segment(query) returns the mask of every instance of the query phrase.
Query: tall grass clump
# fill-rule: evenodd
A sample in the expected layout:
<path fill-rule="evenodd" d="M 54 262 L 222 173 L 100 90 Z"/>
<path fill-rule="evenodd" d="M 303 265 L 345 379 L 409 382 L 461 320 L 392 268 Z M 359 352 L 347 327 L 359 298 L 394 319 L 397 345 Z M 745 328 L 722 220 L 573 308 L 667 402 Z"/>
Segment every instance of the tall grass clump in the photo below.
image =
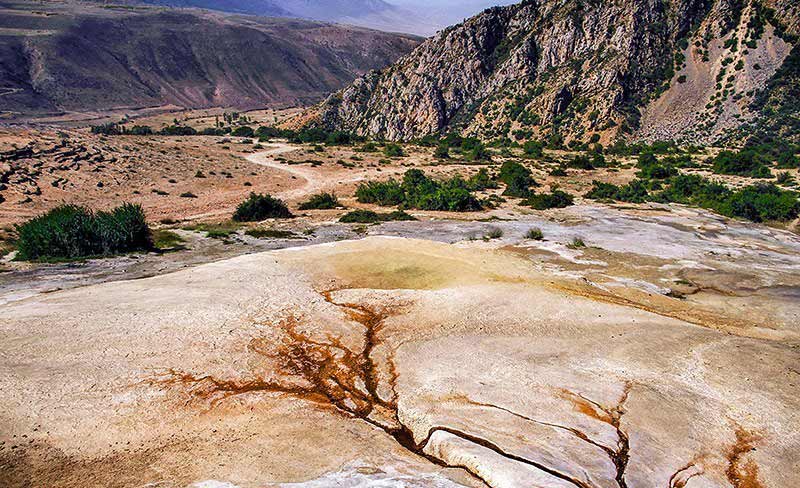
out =
<path fill-rule="evenodd" d="M 233 220 L 237 222 L 246 222 L 261 221 L 270 218 L 290 218 L 293 216 L 284 202 L 267 194 L 261 194 L 251 193 L 247 200 L 246 200 L 239 205 L 233 215 Z"/>
<path fill-rule="evenodd" d="M 76 259 L 94 256 L 107 256 L 129 252 L 149 250 L 153 248 L 151 233 L 141 205 L 124 204 L 112 210 L 94 212 L 87 208 L 75 205 L 63 205 L 17 226 L 18 240 L 18 260 L 61 260 Z"/>

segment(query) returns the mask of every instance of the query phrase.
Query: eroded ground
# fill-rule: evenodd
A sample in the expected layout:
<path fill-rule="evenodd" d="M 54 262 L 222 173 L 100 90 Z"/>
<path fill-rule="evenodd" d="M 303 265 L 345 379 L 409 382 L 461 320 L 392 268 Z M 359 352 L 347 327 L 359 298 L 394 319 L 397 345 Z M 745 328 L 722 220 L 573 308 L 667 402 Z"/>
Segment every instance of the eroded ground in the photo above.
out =
<path fill-rule="evenodd" d="M 5 486 L 251 486 L 385 486 L 748 487 L 795 486 L 798 482 L 798 373 L 797 238 L 785 232 L 721 224 L 715 229 L 684 229 L 681 220 L 711 223 L 691 214 L 633 219 L 581 208 L 569 225 L 543 227 L 550 240 L 535 245 L 514 235 L 521 222 L 503 222 L 506 237 L 498 241 L 463 241 L 458 245 L 386 236 L 252 254 L 147 279 L 107 283 L 46 294 L 6 304 L 2 310 L 2 481 Z M 564 238 L 612 224 L 615 232 L 593 232 L 587 249 L 569 249 Z M 649 287 L 682 279 L 683 293 L 661 294 Z M 441 241 L 467 230 L 447 221 L 437 228 Z M 382 229 L 385 234 L 400 234 L 427 223 L 394 223 Z M 728 256 L 732 234 L 749 240 L 739 256 Z M 736 302 L 762 307 L 744 314 L 727 304 Z M 633 239 L 623 225 L 636 223 L 639 234 Z M 696 232 L 682 244 L 669 241 Z"/>

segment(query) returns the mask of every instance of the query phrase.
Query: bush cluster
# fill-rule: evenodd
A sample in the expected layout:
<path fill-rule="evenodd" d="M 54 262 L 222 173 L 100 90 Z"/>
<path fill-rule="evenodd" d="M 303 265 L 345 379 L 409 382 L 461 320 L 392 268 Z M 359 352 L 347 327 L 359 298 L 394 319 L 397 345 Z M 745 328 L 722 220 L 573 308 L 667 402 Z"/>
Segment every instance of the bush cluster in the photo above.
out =
<path fill-rule="evenodd" d="M 645 183 L 637 179 L 622 187 L 595 181 L 591 190 L 585 196 L 592 199 L 607 199 L 637 203 L 652 201 L 667 203 L 678 203 L 702 207 L 713 210 L 722 215 L 742 218 L 756 222 L 771 221 L 786 221 L 794 219 L 800 214 L 800 204 L 797 193 L 781 189 L 774 185 L 761 183 L 733 191 L 724 186 L 697 175 L 676 175 L 665 181 L 667 187 L 652 194 L 648 193 Z"/>
<path fill-rule="evenodd" d="M 573 205 L 573 197 L 569 194 L 560 190 L 554 190 L 548 194 L 543 193 L 531 195 L 526 201 L 526 204 L 531 206 L 533 209 L 542 210 L 553 208 L 564 208 Z"/>
<path fill-rule="evenodd" d="M 471 194 L 468 182 L 458 177 L 443 181 L 434 180 L 425 175 L 421 170 L 411 169 L 404 174 L 402 182 L 391 180 L 380 182 L 370 182 L 362 183 L 357 189 L 355 195 L 358 202 L 377 204 L 383 206 L 401 205 L 405 208 L 414 208 L 424 210 L 459 211 L 476 211 L 482 208 L 481 202 Z"/>
<path fill-rule="evenodd" d="M 528 198 L 532 194 L 530 188 L 538 185 L 533 178 L 530 170 L 522 164 L 512 161 L 507 161 L 502 164 L 498 178 L 502 182 L 506 185 L 506 189 L 502 195 L 520 198 Z"/>
<path fill-rule="evenodd" d="M 412 221 L 417 219 L 404 211 L 396 211 L 382 214 L 369 210 L 359 209 L 350 212 L 344 215 L 340 218 L 340 222 L 345 223 L 375 223 L 391 221 Z"/>
<path fill-rule="evenodd" d="M 237 222 L 246 222 L 261 221 L 270 218 L 291 218 L 292 214 L 284 202 L 269 195 L 252 193 L 246 200 L 239 205 L 233 215 L 233 220 Z"/>
<path fill-rule="evenodd" d="M 342 207 L 335 194 L 324 192 L 318 194 L 312 195 L 309 200 L 303 203 L 299 207 L 300 210 L 325 209 L 332 209 Z"/>
<path fill-rule="evenodd" d="M 721 152 L 713 159 L 712 168 L 715 173 L 733 175 L 745 176 L 755 178 L 771 178 L 772 174 L 766 165 L 769 161 L 768 157 L 752 149 L 746 149 L 738 152 L 726 151 Z"/>
<path fill-rule="evenodd" d="M 75 259 L 93 256 L 106 256 L 135 251 L 149 250 L 153 248 L 151 233 L 141 205 L 124 204 L 112 210 L 95 212 L 84 207 L 73 205 L 63 205 L 17 226 L 18 240 L 18 260 L 46 260 Z"/>

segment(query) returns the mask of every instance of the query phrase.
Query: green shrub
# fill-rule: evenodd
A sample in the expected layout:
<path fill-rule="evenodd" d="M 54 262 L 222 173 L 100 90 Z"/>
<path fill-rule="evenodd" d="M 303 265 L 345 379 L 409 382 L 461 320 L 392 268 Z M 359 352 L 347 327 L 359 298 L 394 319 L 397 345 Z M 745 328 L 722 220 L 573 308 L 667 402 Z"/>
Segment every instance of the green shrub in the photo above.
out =
<path fill-rule="evenodd" d="M 544 143 L 539 141 L 527 141 L 523 146 L 523 150 L 524 154 L 528 157 L 535 158 L 541 158 L 544 153 Z"/>
<path fill-rule="evenodd" d="M 779 184 L 784 185 L 788 185 L 794 182 L 794 180 L 790 173 L 786 171 L 782 172 L 779 172 L 776 177 L 776 183 Z"/>
<path fill-rule="evenodd" d="M 360 184 L 356 191 L 355 195 L 358 202 L 362 203 L 373 204 L 384 206 L 392 206 L 402 204 L 405 198 L 404 191 L 400 184 L 391 179 L 383 182 L 371 181 Z"/>
<path fill-rule="evenodd" d="M 300 210 L 322 209 L 332 209 L 340 207 L 341 205 L 335 194 L 324 192 L 318 194 L 312 195 L 309 200 L 303 203 L 299 207 Z"/>
<path fill-rule="evenodd" d="M 494 189 L 498 187 L 497 183 L 489 174 L 485 168 L 481 168 L 477 173 L 471 176 L 467 182 L 467 188 L 471 191 L 483 191 L 489 189 Z"/>
<path fill-rule="evenodd" d="M 434 157 L 440 159 L 450 159 L 449 149 L 448 145 L 443 142 L 437 145 L 434 151 Z"/>
<path fill-rule="evenodd" d="M 800 160 L 791 150 L 787 150 L 778 154 L 776 161 L 777 163 L 777 167 L 783 169 L 792 169 L 800 167 Z"/>
<path fill-rule="evenodd" d="M 773 221 L 787 221 L 797 218 L 800 208 L 796 193 L 782 190 L 772 184 L 758 184 L 746 187 L 732 194 L 724 201 L 719 204 L 716 208 L 721 214 L 745 218 L 754 222 Z"/>
<path fill-rule="evenodd" d="M 591 160 L 588 156 L 584 155 L 576 155 L 573 159 L 567 162 L 566 166 L 570 168 L 584 170 L 594 170 L 595 167 Z"/>
<path fill-rule="evenodd" d="M 772 174 L 765 164 L 768 161 L 765 156 L 754 150 L 750 149 L 746 149 L 739 152 L 725 151 L 721 152 L 714 158 L 712 168 L 715 173 L 744 176 L 755 178 L 771 178 Z"/>
<path fill-rule="evenodd" d="M 532 177 L 531 171 L 520 163 L 512 161 L 505 161 L 501 167 L 498 179 L 507 185 L 503 195 L 521 198 L 526 198 L 531 195 L 530 187 L 536 184 L 535 180 Z"/>
<path fill-rule="evenodd" d="M 570 194 L 560 190 L 554 190 L 549 194 L 535 194 L 530 196 L 526 202 L 529 205 L 533 208 L 539 210 L 544 210 L 552 208 L 564 208 L 573 205 L 574 199 Z"/>
<path fill-rule="evenodd" d="M 384 155 L 387 157 L 401 157 L 405 155 L 403 149 L 400 145 L 393 143 L 387 143 L 384 148 Z"/>
<path fill-rule="evenodd" d="M 242 137 L 251 138 L 255 136 L 255 130 L 248 126 L 241 126 L 234 129 L 231 133 L 231 135 L 237 137 Z"/>
<path fill-rule="evenodd" d="M 485 240 L 498 239 L 502 237 L 504 233 L 503 233 L 502 229 L 497 228 L 493 228 L 483 236 Z"/>
<path fill-rule="evenodd" d="M 751 185 L 734 192 L 719 184 L 715 183 L 696 175 L 681 175 L 671 178 L 669 187 L 654 197 L 655 201 L 684 203 L 710 209 L 729 217 L 738 217 L 757 222 L 768 221 L 787 221 L 796 218 L 800 212 L 800 204 L 797 193 L 783 190 L 772 184 L 763 184 Z"/>
<path fill-rule="evenodd" d="M 558 177 L 567 176 L 568 174 L 563 167 L 559 166 L 550 171 L 550 176 L 554 176 Z"/>
<path fill-rule="evenodd" d="M 368 142 L 358 149 L 356 149 L 360 152 L 371 153 L 377 152 L 379 150 L 374 142 Z"/>
<path fill-rule="evenodd" d="M 584 241 L 581 237 L 575 237 L 568 245 L 567 243 L 567 247 L 571 249 L 579 249 L 587 247 Z"/>
<path fill-rule="evenodd" d="M 525 235 L 526 239 L 535 240 L 540 241 L 544 239 L 543 233 L 540 228 L 535 227 L 530 229 L 529 229 Z"/>
<path fill-rule="evenodd" d="M 163 229 L 152 232 L 153 243 L 155 248 L 161 250 L 175 250 L 183 247 L 182 245 L 185 241 L 182 237 L 173 231 Z"/>
<path fill-rule="evenodd" d="M 592 183 L 593 185 L 590 191 L 585 194 L 584 197 L 595 200 L 615 200 L 619 191 L 619 186 L 595 180 Z"/>
<path fill-rule="evenodd" d="M 246 200 L 239 205 L 233 215 L 233 220 L 237 222 L 245 222 L 260 221 L 269 218 L 291 218 L 292 215 L 284 202 L 269 195 L 251 193 L 247 200 Z"/>
<path fill-rule="evenodd" d="M 345 223 L 375 223 L 391 221 L 412 221 L 417 219 L 404 211 L 398 211 L 382 214 L 373 211 L 360 209 L 349 212 L 340 218 L 340 222 Z"/>
<path fill-rule="evenodd" d="M 648 192 L 647 188 L 641 180 L 634 180 L 621 187 L 611 184 L 594 180 L 592 189 L 583 196 L 586 198 L 597 200 L 612 200 L 633 203 L 642 203 L 648 200 Z"/>
<path fill-rule="evenodd" d="M 465 159 L 471 161 L 492 161 L 492 154 L 482 143 L 469 151 L 465 153 Z"/>
<path fill-rule="evenodd" d="M 108 212 L 103 211 L 93 212 L 87 208 L 73 205 L 62 205 L 17 227 L 18 241 L 18 260 L 30 260 L 73 259 L 94 256 L 105 256 L 135 251 L 148 250 L 153 247 L 151 234 L 142 207 L 138 205 L 124 204 Z"/>
<path fill-rule="evenodd" d="M 415 208 L 425 210 L 460 211 L 470 211 L 482 209 L 480 201 L 471 194 L 467 182 L 457 177 L 442 182 L 434 180 L 428 177 L 419 169 L 411 169 L 405 173 L 401 184 L 393 180 L 389 180 L 385 182 L 369 182 L 361 184 L 356 192 L 357 201 L 364 203 L 376 203 L 384 206 L 403 205 L 407 208 Z"/>

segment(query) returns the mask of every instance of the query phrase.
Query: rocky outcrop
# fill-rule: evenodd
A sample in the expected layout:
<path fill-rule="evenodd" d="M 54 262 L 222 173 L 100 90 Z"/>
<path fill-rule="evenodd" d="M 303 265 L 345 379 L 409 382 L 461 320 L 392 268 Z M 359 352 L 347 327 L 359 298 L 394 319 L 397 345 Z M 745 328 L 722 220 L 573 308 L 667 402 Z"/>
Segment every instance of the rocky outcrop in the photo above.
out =
<path fill-rule="evenodd" d="M 636 0 L 629 2 L 591 2 L 542 0 L 491 9 L 433 37 L 389 68 L 369 73 L 316 108 L 318 124 L 378 138 L 406 140 L 454 130 L 490 139 L 510 136 L 518 140 L 553 136 L 568 141 L 611 140 L 621 133 L 637 138 L 674 138 L 715 139 L 743 114 L 727 107 L 733 103 L 747 111 L 748 103 L 783 63 L 791 46 L 790 40 L 775 39 L 773 26 L 786 10 L 795 13 L 786 17 L 791 25 L 796 25 L 796 7 L 780 0 L 766 4 L 736 0 Z M 703 130 L 690 133 L 685 114 L 650 110 L 673 86 L 685 84 L 689 75 L 709 81 L 711 86 L 689 104 L 687 112 L 700 117 L 710 102 L 713 107 L 725 91 L 723 124 L 711 123 Z M 761 65 L 735 69 L 723 47 L 730 51 L 732 38 L 737 38 L 739 56 L 764 54 Z M 717 88 L 719 68 L 724 63 L 740 90 Z M 687 71 L 689 56 L 701 65 L 696 75 Z M 681 91 L 671 97 L 680 105 Z M 648 117 L 643 131 L 642 112 Z"/>

